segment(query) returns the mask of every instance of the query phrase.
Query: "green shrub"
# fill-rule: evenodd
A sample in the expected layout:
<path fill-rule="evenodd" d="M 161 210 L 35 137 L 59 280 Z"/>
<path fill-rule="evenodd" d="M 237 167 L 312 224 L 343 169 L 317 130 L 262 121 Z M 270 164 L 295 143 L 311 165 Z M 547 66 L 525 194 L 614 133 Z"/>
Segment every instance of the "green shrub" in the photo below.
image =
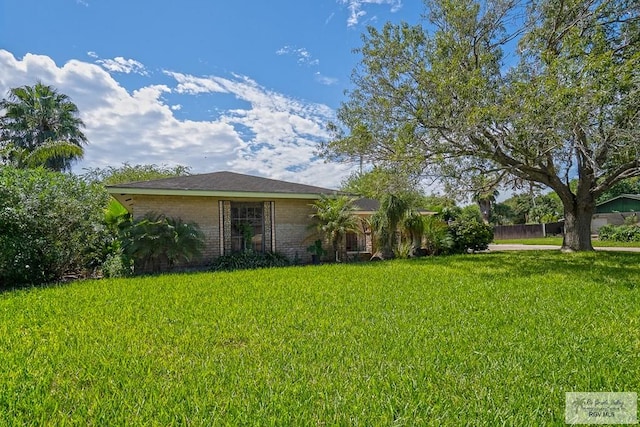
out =
<path fill-rule="evenodd" d="M 493 241 L 493 228 L 489 225 L 483 224 L 474 219 L 468 220 L 459 219 L 449 224 L 449 232 L 453 241 L 451 252 L 456 253 L 464 253 L 470 251 L 477 251 L 487 249 L 489 244 Z"/>
<path fill-rule="evenodd" d="M 74 176 L 40 169 L 17 169 L 6 166 L 0 168 L 0 286 L 14 286 L 28 284 L 39 284 L 59 280 L 66 274 L 84 274 L 98 267 L 104 258 L 109 239 L 109 233 L 103 222 L 103 212 L 109 197 L 104 187 L 94 184 L 89 184 Z"/>
<path fill-rule="evenodd" d="M 108 255 L 102 265 L 102 273 L 105 278 L 112 278 L 125 277 L 129 276 L 133 273 L 133 269 L 131 264 L 127 262 L 127 258 L 121 253 L 115 253 Z"/>
<path fill-rule="evenodd" d="M 212 264 L 210 269 L 214 271 L 229 271 L 249 269 L 267 268 L 276 267 L 286 267 L 294 264 L 285 256 L 275 252 L 260 253 L 251 251 L 245 251 L 218 257 Z"/>
<path fill-rule="evenodd" d="M 612 225 L 605 225 L 599 229 L 599 240 L 604 241 L 634 242 L 640 242 L 640 226 L 636 225 L 622 225 L 618 226 Z"/>
<path fill-rule="evenodd" d="M 640 220 L 637 214 L 638 213 L 633 213 L 633 214 L 625 218 L 624 219 L 624 225 L 639 225 L 639 220 Z"/>

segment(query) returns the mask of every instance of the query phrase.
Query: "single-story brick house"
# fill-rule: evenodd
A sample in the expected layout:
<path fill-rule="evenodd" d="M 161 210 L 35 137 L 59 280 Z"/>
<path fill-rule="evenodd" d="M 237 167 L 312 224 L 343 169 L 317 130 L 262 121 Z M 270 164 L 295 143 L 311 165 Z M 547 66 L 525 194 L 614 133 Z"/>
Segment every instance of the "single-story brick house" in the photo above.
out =
<path fill-rule="evenodd" d="M 312 260 L 307 248 L 317 237 L 310 228 L 312 209 L 311 204 L 323 195 L 337 195 L 342 193 L 331 189 L 229 172 L 209 173 L 122 184 L 107 187 L 110 194 L 116 199 L 137 219 L 151 212 L 162 214 L 198 224 L 205 237 L 205 249 L 200 264 L 205 264 L 220 256 L 240 251 L 246 243 L 242 228 L 251 225 L 251 249 L 260 252 L 278 252 L 292 259 L 298 257 L 303 263 Z M 353 252 L 371 252 L 371 233 L 347 236 L 347 250 Z M 373 205 L 371 201 L 364 199 L 359 214 L 366 216 Z"/>
<path fill-rule="evenodd" d="M 640 195 L 636 194 L 623 194 L 618 196 L 598 204 L 597 204 L 595 213 L 592 218 L 592 222 L 591 229 L 592 233 L 598 233 L 599 229 L 605 225 L 622 225 L 627 217 L 634 215 L 640 215 Z"/>

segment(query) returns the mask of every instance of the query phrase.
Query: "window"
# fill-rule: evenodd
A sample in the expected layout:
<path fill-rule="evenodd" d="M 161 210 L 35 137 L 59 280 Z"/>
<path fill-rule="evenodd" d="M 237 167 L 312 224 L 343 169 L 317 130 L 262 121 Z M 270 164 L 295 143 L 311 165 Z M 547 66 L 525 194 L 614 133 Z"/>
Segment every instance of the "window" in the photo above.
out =
<path fill-rule="evenodd" d="M 250 250 L 260 252 L 264 252 L 263 237 L 264 228 L 263 217 L 263 203 L 235 203 L 231 202 L 231 229 L 232 251 L 239 252 Z"/>
<path fill-rule="evenodd" d="M 357 234 L 352 232 L 348 232 L 347 234 L 346 232 L 346 251 L 349 252 L 355 252 L 360 250 L 358 243 L 358 236 Z"/>

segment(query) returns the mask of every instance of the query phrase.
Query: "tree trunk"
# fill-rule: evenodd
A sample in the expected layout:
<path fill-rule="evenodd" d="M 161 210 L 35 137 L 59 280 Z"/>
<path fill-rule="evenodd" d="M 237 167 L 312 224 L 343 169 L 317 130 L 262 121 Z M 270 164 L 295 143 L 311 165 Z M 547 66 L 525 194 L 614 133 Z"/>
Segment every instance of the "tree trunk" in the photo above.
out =
<path fill-rule="evenodd" d="M 489 224 L 490 221 L 491 207 L 492 204 L 490 200 L 480 199 L 477 203 L 479 207 L 482 217 L 484 224 Z"/>
<path fill-rule="evenodd" d="M 593 214 L 595 210 L 595 201 L 590 195 L 586 197 L 576 197 L 574 201 L 568 207 L 566 203 L 564 207 L 565 230 L 562 248 L 562 252 L 590 251 L 594 251 L 591 241 L 591 223 Z"/>

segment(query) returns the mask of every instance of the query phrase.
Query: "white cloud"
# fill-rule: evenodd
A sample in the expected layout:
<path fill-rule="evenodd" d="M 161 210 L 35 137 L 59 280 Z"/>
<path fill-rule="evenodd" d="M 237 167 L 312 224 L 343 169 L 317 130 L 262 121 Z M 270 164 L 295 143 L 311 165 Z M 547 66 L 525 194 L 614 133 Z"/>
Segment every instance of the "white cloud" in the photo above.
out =
<path fill-rule="evenodd" d="M 325 20 L 325 25 L 328 25 L 332 19 L 335 15 L 335 12 L 332 12 L 329 17 Z"/>
<path fill-rule="evenodd" d="M 338 81 L 338 79 L 322 75 L 320 72 L 316 72 L 314 76 L 316 81 L 324 85 L 330 86 L 336 84 Z"/>
<path fill-rule="evenodd" d="M 73 59 L 60 67 L 48 56 L 28 54 L 17 60 L 10 52 L 0 49 L 0 93 L 4 94 L 11 88 L 40 81 L 53 85 L 62 93 L 69 95 L 79 108 L 89 142 L 85 150 L 85 158 L 73 169 L 80 174 L 83 168 L 118 166 L 125 162 L 133 164 L 178 164 L 190 166 L 195 173 L 228 170 L 335 188 L 348 173 L 348 167 L 340 164 L 327 164 L 313 155 L 318 142 L 328 137 L 324 124 L 335 116 L 333 110 L 324 105 L 305 102 L 268 90 L 247 76 L 233 75 L 229 77 L 209 76 L 196 76 L 170 71 L 164 71 L 173 81 L 163 84 L 151 84 L 129 92 L 115 78 L 99 65 Z M 206 93 L 214 95 L 219 93 L 232 95 L 246 103 L 246 107 L 223 111 L 215 120 L 178 119 L 174 115 L 192 96 Z M 167 104 L 164 97 L 185 97 L 184 102 Z"/>
<path fill-rule="evenodd" d="M 99 64 L 108 71 L 113 72 L 129 74 L 132 73 L 146 76 L 148 73 L 145 68 L 143 64 L 135 60 L 131 59 L 126 59 L 122 57 L 118 57 L 111 59 L 99 59 L 95 62 Z M 89 56 L 97 58 L 96 52 L 89 52 Z"/>
<path fill-rule="evenodd" d="M 303 65 L 311 66 L 315 66 L 319 65 L 320 61 L 318 59 L 314 59 L 308 50 L 304 48 L 299 48 L 288 46 L 284 46 L 276 51 L 276 54 L 281 56 L 284 55 L 294 56 L 297 60 L 298 64 Z"/>
<path fill-rule="evenodd" d="M 349 26 L 354 26 L 358 24 L 361 18 L 365 16 L 367 12 L 363 10 L 364 6 L 373 4 L 378 5 L 390 5 L 390 12 L 397 12 L 402 6 L 402 0 L 337 0 L 338 3 L 346 5 L 350 14 L 346 24 Z"/>

